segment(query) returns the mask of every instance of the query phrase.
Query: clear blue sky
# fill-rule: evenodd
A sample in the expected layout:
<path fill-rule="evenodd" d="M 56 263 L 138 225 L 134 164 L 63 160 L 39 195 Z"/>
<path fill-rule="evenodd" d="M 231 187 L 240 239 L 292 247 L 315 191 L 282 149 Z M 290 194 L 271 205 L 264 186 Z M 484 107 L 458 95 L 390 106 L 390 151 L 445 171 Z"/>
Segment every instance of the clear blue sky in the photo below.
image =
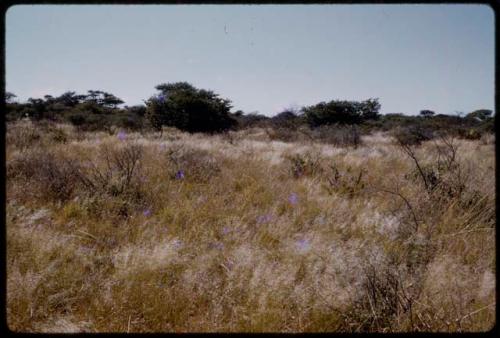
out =
<path fill-rule="evenodd" d="M 481 5 L 156 5 L 125 6 L 97 5 L 44 5 L 30 6 L 22 5 L 9 8 L 6 17 L 6 89 L 17 94 L 20 101 L 49 94 L 58 95 L 70 89 L 84 94 L 88 89 L 106 90 L 123 99 L 129 105 L 138 104 L 157 92 L 153 86 L 166 82 L 187 81 L 200 88 L 211 89 L 232 101 L 235 109 L 272 115 L 287 107 L 308 105 L 335 99 L 360 100 L 378 96 L 382 105 L 382 113 L 400 112 L 414 114 L 425 108 L 449 115 L 457 111 L 469 112 L 479 108 L 494 109 L 494 13 L 490 7 Z"/>

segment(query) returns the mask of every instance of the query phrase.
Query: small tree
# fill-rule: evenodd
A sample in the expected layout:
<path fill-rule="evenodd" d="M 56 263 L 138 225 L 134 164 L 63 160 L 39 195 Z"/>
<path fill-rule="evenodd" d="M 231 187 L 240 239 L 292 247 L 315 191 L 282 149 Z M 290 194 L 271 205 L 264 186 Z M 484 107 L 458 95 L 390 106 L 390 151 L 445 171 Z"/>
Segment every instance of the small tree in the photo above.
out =
<path fill-rule="evenodd" d="M 466 118 L 474 118 L 478 120 L 483 121 L 489 118 L 492 114 L 492 110 L 484 109 L 478 109 L 466 115 Z"/>
<path fill-rule="evenodd" d="M 420 116 L 425 117 L 431 117 L 435 115 L 435 112 L 430 110 L 421 110 L 420 112 Z"/>
<path fill-rule="evenodd" d="M 327 103 L 323 102 L 312 106 L 302 108 L 308 124 L 312 127 L 317 127 L 322 125 L 335 124 L 357 124 L 366 120 L 379 118 L 378 117 L 380 106 L 378 99 L 370 99 L 362 102 L 354 101 L 344 101 L 334 100 Z"/>
<path fill-rule="evenodd" d="M 146 112 L 146 116 L 153 128 L 160 130 L 163 125 L 172 126 L 188 132 L 221 132 L 230 128 L 235 125 L 235 120 L 231 118 L 229 113 L 231 106 L 229 100 L 220 98 L 218 94 L 208 90 L 198 89 L 186 82 L 176 82 L 178 83 L 162 84 L 155 87 L 160 91 L 159 95 L 151 97 L 146 103 L 147 108 Z"/>

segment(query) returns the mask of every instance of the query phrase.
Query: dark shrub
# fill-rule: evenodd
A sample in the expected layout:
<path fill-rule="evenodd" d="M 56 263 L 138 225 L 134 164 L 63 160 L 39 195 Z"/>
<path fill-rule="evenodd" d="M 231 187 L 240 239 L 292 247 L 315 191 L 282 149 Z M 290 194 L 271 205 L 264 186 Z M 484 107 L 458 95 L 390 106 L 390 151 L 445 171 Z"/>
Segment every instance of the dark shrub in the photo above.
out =
<path fill-rule="evenodd" d="M 322 126 L 313 130 L 312 133 L 313 138 L 325 143 L 333 144 L 334 145 L 343 147 L 352 146 L 356 148 L 362 144 L 361 137 L 358 126 L 344 126 L 336 125 L 334 126 Z"/>
<path fill-rule="evenodd" d="M 209 152 L 205 150 L 190 148 L 186 148 L 182 146 L 172 146 L 167 151 L 167 169 L 171 179 L 184 180 L 184 179 L 195 182 L 201 183 L 205 183 L 220 173 L 220 167 L 216 158 Z"/>
<path fill-rule="evenodd" d="M 15 179 L 20 178 L 26 181 L 31 181 L 37 186 L 40 197 L 61 201 L 68 200 L 77 186 L 79 181 L 79 167 L 75 162 L 63 157 L 57 157 L 56 155 L 41 149 L 36 149 L 31 151 L 20 154 L 9 162 L 7 166 L 7 177 Z"/>
<path fill-rule="evenodd" d="M 404 128 L 399 128 L 394 131 L 393 135 L 399 143 L 409 145 L 420 145 L 422 142 L 430 140 L 434 138 L 434 132 L 429 128 L 424 128 L 419 125 L 414 125 Z"/>

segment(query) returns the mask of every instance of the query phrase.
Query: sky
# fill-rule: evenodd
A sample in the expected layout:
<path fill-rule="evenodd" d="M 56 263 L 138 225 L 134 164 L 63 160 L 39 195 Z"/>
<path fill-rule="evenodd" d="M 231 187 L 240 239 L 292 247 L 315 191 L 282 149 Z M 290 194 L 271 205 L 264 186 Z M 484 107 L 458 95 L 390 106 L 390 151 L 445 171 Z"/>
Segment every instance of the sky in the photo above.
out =
<path fill-rule="evenodd" d="M 69 90 L 84 94 L 89 89 L 107 91 L 119 97 L 129 106 L 142 103 L 157 92 L 155 86 L 162 83 L 186 81 L 199 88 L 209 89 L 232 101 L 233 111 L 256 112 L 271 116 L 287 108 L 297 108 L 331 100 L 362 100 L 379 97 L 382 113 L 418 114 L 421 109 L 429 109 L 442 114 L 466 113 L 481 108 L 494 110 L 494 11 L 487 5 L 449 5 L 34 5 L 18 5 L 9 8 L 6 15 L 6 90 L 15 94 L 21 102 L 30 97 L 57 96 Z"/>

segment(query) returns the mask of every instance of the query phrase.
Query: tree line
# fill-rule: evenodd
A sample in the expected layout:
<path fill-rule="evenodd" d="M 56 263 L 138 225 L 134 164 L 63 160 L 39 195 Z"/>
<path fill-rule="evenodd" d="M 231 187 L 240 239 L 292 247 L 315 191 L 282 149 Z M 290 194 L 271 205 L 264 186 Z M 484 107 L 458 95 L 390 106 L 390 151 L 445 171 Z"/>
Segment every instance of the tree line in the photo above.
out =
<path fill-rule="evenodd" d="M 341 125 L 352 125 L 359 126 L 365 130 L 387 130 L 399 127 L 434 130 L 439 129 L 452 129 L 459 133 L 468 134 L 473 130 L 478 134 L 485 132 L 494 132 L 494 118 L 491 110 L 481 109 L 462 115 L 453 115 L 437 114 L 430 110 L 421 110 L 419 115 L 415 116 L 400 114 L 380 114 L 381 105 L 376 97 L 361 101 L 333 100 L 303 107 L 299 109 L 287 109 L 272 117 L 256 113 L 247 114 L 240 110 L 232 113 L 231 101 L 210 90 L 200 89 L 186 82 L 158 84 L 155 88 L 158 92 L 145 100 L 143 105 L 119 107 L 125 102 L 111 93 L 98 90 L 90 90 L 85 94 L 78 94 L 72 90 L 55 97 L 46 94 L 43 98 L 30 98 L 24 103 L 15 102 L 16 95 L 8 92 L 5 95 L 7 121 L 28 118 L 35 121 L 47 120 L 57 122 L 68 122 L 84 130 L 108 129 L 114 126 L 135 130 L 147 129 L 162 130 L 163 126 L 175 127 L 181 130 L 191 132 L 218 133 L 233 129 L 252 127 L 291 128 L 307 127 L 313 129 L 324 126 Z"/>

